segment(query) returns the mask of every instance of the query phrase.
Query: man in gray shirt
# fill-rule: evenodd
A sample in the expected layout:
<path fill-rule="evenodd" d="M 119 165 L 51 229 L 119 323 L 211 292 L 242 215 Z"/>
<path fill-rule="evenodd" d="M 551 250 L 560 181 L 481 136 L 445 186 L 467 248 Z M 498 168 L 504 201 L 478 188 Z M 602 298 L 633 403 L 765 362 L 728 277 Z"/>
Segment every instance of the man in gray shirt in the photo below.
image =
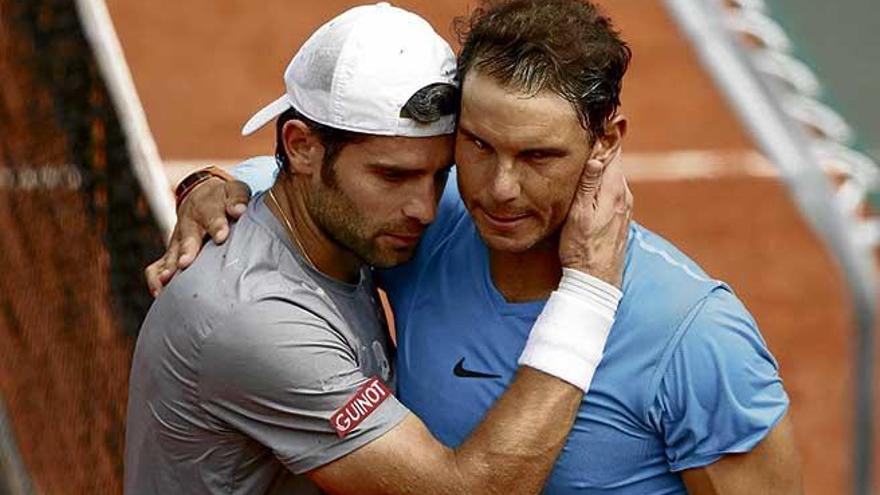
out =
<path fill-rule="evenodd" d="M 379 377 L 378 384 L 393 383 L 387 331 L 380 323 L 372 281 L 365 267 L 356 283 L 350 284 L 330 278 L 314 268 L 301 255 L 261 197 L 251 202 L 246 220 L 238 224 L 226 245 L 208 247 L 155 304 L 144 324 L 134 360 L 129 408 L 127 464 L 145 468 L 129 471 L 125 486 L 133 493 L 169 493 L 184 490 L 190 493 L 265 493 L 275 483 L 285 480 L 283 466 L 296 473 L 313 470 L 363 445 L 400 423 L 408 411 L 380 386 L 383 404 L 341 440 L 328 423 L 335 411 L 361 388 L 368 377 Z"/>
<path fill-rule="evenodd" d="M 256 114 L 244 129 L 248 134 L 276 118 L 278 164 L 283 168 L 275 187 L 250 201 L 248 215 L 233 228 L 226 243 L 206 248 L 188 270 L 176 277 L 154 304 L 143 325 L 133 360 L 127 422 L 125 490 L 128 494 L 325 492 L 366 494 L 538 493 L 558 454 L 599 361 L 616 311 L 631 198 L 616 162 L 601 177 L 584 174 L 560 249 L 563 259 L 574 259 L 533 329 L 514 382 L 464 444 L 454 450 L 444 447 L 395 397 L 388 338 L 368 266 L 391 267 L 411 258 L 422 232 L 431 221 L 452 160 L 455 58 L 450 48 L 421 17 L 386 4 L 351 9 L 320 28 L 300 49 L 285 73 L 286 94 Z"/>

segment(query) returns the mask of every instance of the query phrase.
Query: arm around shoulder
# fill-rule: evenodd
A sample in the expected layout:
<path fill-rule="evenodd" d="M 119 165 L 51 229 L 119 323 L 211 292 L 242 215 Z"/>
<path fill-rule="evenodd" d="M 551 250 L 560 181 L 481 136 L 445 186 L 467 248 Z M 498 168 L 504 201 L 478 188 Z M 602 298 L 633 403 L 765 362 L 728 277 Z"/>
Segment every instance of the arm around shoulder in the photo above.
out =
<path fill-rule="evenodd" d="M 523 366 L 509 389 L 495 405 L 465 443 L 455 450 L 447 448 L 434 438 L 420 420 L 411 413 L 396 427 L 381 437 L 351 454 L 310 473 L 310 477 L 325 491 L 332 494 L 386 495 L 391 494 L 433 495 L 472 494 L 537 494 L 541 492 L 550 468 L 564 442 L 583 393 L 579 388 L 539 371 Z M 532 401 L 539 394 L 545 401 Z"/>
<path fill-rule="evenodd" d="M 205 341 L 199 390 L 204 407 L 218 420 L 267 447 L 291 472 L 308 474 L 327 493 L 372 494 L 448 494 L 471 493 L 539 494 L 567 435 L 583 395 L 582 389 L 542 372 L 526 367 L 520 369 L 514 382 L 466 442 L 453 451 L 436 440 L 421 421 L 390 395 L 345 435 L 338 434 L 331 420 L 371 381 L 361 371 L 353 350 L 339 333 L 314 314 L 277 300 L 263 301 L 234 312 Z"/>

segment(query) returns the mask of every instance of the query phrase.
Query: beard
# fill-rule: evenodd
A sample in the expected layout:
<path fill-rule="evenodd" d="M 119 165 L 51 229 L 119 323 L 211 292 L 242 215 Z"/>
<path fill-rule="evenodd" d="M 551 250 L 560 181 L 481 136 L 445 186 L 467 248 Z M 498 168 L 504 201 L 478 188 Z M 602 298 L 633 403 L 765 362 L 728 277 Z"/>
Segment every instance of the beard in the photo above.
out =
<path fill-rule="evenodd" d="M 326 236 L 340 246 L 353 253 L 365 263 L 378 268 L 390 268 L 405 262 L 413 256 L 417 244 L 409 248 L 397 248 L 381 245 L 376 238 L 383 233 L 411 231 L 412 229 L 393 222 L 382 223 L 370 220 L 335 183 L 322 182 L 320 190 L 307 193 L 305 203 L 311 217 Z"/>

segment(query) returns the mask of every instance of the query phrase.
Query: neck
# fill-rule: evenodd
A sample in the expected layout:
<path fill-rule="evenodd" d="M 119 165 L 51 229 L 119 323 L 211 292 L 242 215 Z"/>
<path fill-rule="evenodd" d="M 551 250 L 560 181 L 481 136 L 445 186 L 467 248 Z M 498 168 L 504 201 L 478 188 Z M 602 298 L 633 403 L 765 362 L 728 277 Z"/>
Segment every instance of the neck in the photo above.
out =
<path fill-rule="evenodd" d="M 304 199 L 308 191 L 294 183 L 293 178 L 280 176 L 271 190 L 278 202 L 267 201 L 269 208 L 284 227 L 295 248 L 301 251 L 302 256 L 319 271 L 332 278 L 345 283 L 354 284 L 358 282 L 362 263 L 359 258 L 329 237 L 310 215 Z"/>
<path fill-rule="evenodd" d="M 562 271 L 559 257 L 558 238 L 553 238 L 542 242 L 525 252 L 518 253 L 499 251 L 489 248 L 489 259 L 491 276 L 496 287 L 508 302 L 514 303 L 545 299 L 556 289 L 561 278 Z"/>

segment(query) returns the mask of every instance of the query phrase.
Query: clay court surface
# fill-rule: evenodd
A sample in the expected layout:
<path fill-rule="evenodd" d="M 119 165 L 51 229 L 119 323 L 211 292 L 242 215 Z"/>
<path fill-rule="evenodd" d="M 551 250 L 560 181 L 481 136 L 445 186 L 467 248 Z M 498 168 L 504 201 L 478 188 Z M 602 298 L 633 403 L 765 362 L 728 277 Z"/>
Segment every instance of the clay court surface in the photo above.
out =
<path fill-rule="evenodd" d="M 626 165 L 632 170 L 637 220 L 670 239 L 704 266 L 709 273 L 730 283 L 752 311 L 779 363 L 792 403 L 792 414 L 804 462 L 804 475 L 808 493 L 827 494 L 846 493 L 851 475 L 851 324 L 844 284 L 829 256 L 801 220 L 778 180 L 745 165 L 754 161 L 752 145 L 657 0 L 605 0 L 604 4 L 631 44 L 635 57 L 624 91 L 624 111 L 630 118 Z M 272 133 L 265 130 L 248 140 L 240 137 L 239 128 L 251 113 L 282 92 L 281 74 L 293 51 L 315 27 L 354 2 L 203 0 L 135 2 L 107 0 L 162 158 L 168 162 L 234 160 L 271 151 Z M 0 348 L 0 382 L 23 457 L 41 493 L 121 493 L 121 445 L 96 444 L 92 436 L 121 434 L 131 339 L 103 333 L 99 320 L 87 345 L 47 346 L 34 342 L 20 344 L 14 357 Z M 476 4 L 460 1 L 409 1 L 396 3 L 425 15 L 441 33 L 452 39 L 452 18 Z M 60 379 L 70 383 L 70 372 L 82 378 L 75 387 L 56 386 Z M 686 162 L 680 174 L 668 174 L 677 162 Z M 105 405 L 97 409 L 88 407 L 88 396 Z"/>

